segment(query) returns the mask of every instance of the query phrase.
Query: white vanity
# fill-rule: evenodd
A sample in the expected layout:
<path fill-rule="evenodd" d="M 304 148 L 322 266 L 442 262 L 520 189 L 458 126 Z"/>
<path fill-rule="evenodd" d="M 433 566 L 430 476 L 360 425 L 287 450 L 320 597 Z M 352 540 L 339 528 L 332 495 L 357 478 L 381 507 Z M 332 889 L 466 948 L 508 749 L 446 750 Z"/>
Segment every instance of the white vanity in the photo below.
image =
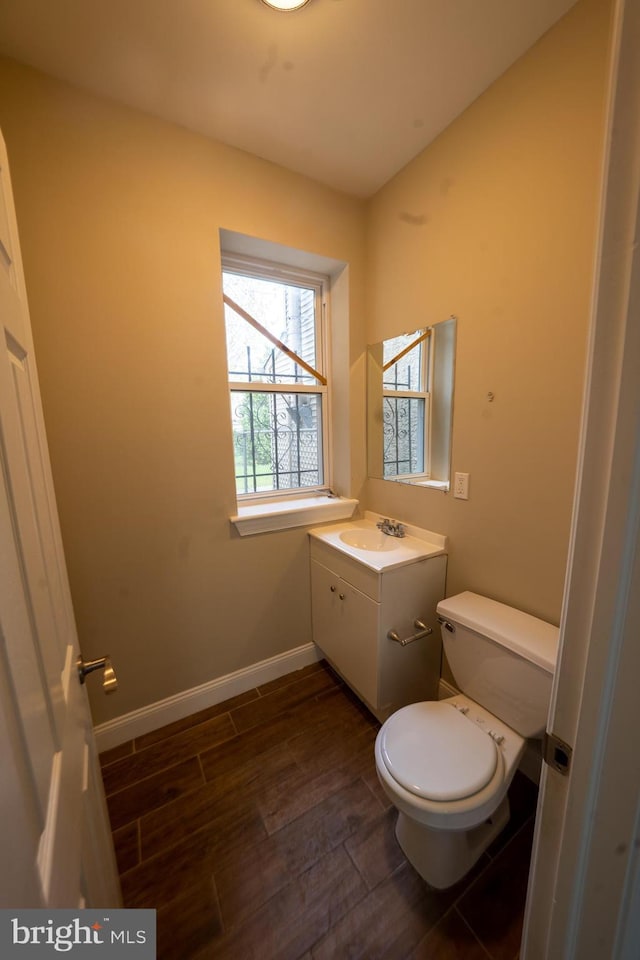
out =
<path fill-rule="evenodd" d="M 400 538 L 383 533 L 375 526 L 379 516 L 366 513 L 364 519 L 315 528 L 310 531 L 310 550 L 313 640 L 326 658 L 380 721 L 404 704 L 427 699 L 437 699 L 441 656 L 441 643 L 436 614 L 436 605 L 445 595 L 447 537 L 406 525 L 406 535 Z"/>

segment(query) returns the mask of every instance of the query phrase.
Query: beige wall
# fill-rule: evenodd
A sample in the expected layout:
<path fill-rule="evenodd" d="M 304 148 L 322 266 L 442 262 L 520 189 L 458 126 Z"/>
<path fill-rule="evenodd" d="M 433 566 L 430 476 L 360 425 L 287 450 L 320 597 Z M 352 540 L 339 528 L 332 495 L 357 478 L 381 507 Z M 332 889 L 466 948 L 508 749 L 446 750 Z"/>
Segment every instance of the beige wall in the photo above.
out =
<path fill-rule="evenodd" d="M 85 656 L 112 653 L 122 682 L 117 698 L 93 697 L 97 723 L 310 641 L 307 541 L 305 529 L 240 539 L 228 523 L 234 499 L 219 276 L 218 228 L 223 227 L 349 263 L 336 294 L 351 326 L 339 328 L 333 341 L 348 374 L 336 385 L 340 492 L 361 495 L 364 466 L 364 343 L 455 314 L 459 319 L 453 468 L 471 473 L 471 498 L 467 504 L 440 493 L 372 480 L 365 486 L 362 506 L 450 535 L 449 593 L 470 587 L 557 622 L 560 609 L 574 476 L 594 243 L 608 23 L 608 0 L 580 0 L 574 11 L 370 202 L 366 205 L 256 158 L 83 93 L 8 61 L 0 61 L 0 122 L 9 151 L 55 482 L 77 620 Z M 370 291 L 365 332 L 365 278 Z"/>
<path fill-rule="evenodd" d="M 465 502 L 439 492 L 372 480 L 366 487 L 366 507 L 435 530 L 451 537 L 447 592 L 473 589 L 557 623 L 560 613 L 573 492 L 586 348 L 602 147 L 610 3 L 606 0 L 583 0 L 440 137 L 377 194 L 370 203 L 368 281 L 370 342 L 455 315 L 459 316 L 452 469 L 470 473 L 470 500 Z"/>
<path fill-rule="evenodd" d="M 0 122 L 9 153 L 53 469 L 77 621 L 85 656 L 112 654 L 121 682 L 117 698 L 93 697 L 97 723 L 311 641 L 306 530 L 239 539 L 227 519 L 235 510 L 217 232 L 222 227 L 348 262 L 348 291 L 343 277 L 338 292 L 342 306 L 348 299 L 352 326 L 340 340 L 348 387 L 340 391 L 338 416 L 342 425 L 362 421 L 364 319 L 363 310 L 364 213 L 362 203 L 253 157 L 80 92 L 6 60 L 0 63 Z M 357 494 L 364 472 L 363 430 L 354 428 L 355 447 L 341 458 L 342 492 Z M 349 389 L 348 365 L 356 371 Z"/>

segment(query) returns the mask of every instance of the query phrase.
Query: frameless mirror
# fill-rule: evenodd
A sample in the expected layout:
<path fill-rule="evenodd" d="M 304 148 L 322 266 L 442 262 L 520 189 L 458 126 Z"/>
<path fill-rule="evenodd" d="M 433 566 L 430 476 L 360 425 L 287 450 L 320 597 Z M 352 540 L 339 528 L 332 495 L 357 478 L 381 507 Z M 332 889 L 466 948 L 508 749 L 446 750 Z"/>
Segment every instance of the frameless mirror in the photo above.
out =
<path fill-rule="evenodd" d="M 367 390 L 368 448 L 368 471 L 370 477 L 445 489 L 449 489 L 455 364 L 456 318 L 452 317 L 445 321 L 371 345 L 368 350 Z"/>

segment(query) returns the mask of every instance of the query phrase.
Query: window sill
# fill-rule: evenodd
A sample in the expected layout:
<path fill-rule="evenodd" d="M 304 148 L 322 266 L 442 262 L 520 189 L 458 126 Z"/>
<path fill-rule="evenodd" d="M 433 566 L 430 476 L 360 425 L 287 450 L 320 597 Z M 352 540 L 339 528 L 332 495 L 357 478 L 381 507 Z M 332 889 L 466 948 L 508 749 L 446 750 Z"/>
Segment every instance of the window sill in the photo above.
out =
<path fill-rule="evenodd" d="M 245 536 L 349 518 L 353 515 L 358 505 L 359 500 L 324 496 L 316 496 L 242 505 L 238 507 L 238 513 L 230 518 L 241 536 Z"/>
<path fill-rule="evenodd" d="M 417 485 L 429 488 L 440 490 L 447 492 L 450 488 L 450 483 L 447 479 L 447 481 L 428 479 L 430 480 L 419 481 L 415 481 L 415 485 Z"/>

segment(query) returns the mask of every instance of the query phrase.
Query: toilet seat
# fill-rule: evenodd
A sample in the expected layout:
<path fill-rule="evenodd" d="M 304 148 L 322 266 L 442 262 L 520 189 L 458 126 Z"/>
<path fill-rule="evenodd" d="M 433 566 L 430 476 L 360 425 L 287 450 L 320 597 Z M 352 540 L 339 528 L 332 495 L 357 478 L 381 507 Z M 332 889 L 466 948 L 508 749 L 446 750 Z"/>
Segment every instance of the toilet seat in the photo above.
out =
<path fill-rule="evenodd" d="M 488 783 L 473 795 L 451 801 L 441 801 L 425 798 L 405 788 L 391 773 L 383 755 L 382 742 L 386 737 L 386 728 L 394 714 L 385 722 L 378 733 L 375 745 L 376 770 L 383 789 L 396 808 L 404 814 L 429 828 L 437 830 L 467 830 L 473 828 L 491 816 L 503 799 L 524 751 L 526 740 L 492 714 L 463 694 L 457 694 L 447 700 L 435 701 L 443 707 L 448 706 L 452 713 L 460 713 L 469 726 L 477 726 L 485 737 L 496 745 L 497 760 L 495 770 Z"/>
<path fill-rule="evenodd" d="M 496 743 L 486 732 L 446 701 L 427 701 L 412 704 L 399 710 L 388 719 L 380 732 L 380 753 L 388 772 L 399 785 L 417 797 L 436 802 L 452 802 L 473 796 L 482 790 L 494 777 L 499 759 Z"/>

